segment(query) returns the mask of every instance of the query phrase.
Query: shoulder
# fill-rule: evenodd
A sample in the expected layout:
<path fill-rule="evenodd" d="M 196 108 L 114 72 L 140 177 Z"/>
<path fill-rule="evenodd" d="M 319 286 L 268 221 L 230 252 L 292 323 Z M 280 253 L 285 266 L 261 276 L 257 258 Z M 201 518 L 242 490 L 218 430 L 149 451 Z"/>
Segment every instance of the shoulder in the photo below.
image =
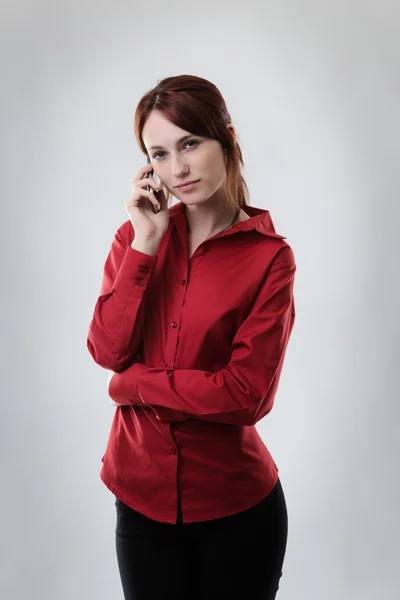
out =
<path fill-rule="evenodd" d="M 255 228 L 261 235 L 262 240 L 261 245 L 265 250 L 265 254 L 268 256 L 269 260 L 267 261 L 269 266 L 278 264 L 279 263 L 292 263 L 295 267 L 295 258 L 293 250 L 291 246 L 287 241 L 287 237 L 276 232 L 274 224 L 269 211 L 263 211 L 263 216 L 257 223 Z"/>

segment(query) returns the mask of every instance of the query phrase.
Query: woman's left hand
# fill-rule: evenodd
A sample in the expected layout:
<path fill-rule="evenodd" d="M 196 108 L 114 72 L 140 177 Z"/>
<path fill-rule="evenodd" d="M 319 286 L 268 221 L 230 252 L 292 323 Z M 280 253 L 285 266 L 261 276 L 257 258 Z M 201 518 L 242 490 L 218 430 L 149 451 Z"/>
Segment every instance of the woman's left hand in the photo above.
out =
<path fill-rule="evenodd" d="M 107 381 L 107 390 L 109 390 L 109 385 L 112 378 L 115 373 L 112 371 L 110 371 L 109 374 Z M 111 398 L 110 399 L 110 404 L 114 405 L 115 406 L 121 406 L 121 405 L 117 403 Z"/>

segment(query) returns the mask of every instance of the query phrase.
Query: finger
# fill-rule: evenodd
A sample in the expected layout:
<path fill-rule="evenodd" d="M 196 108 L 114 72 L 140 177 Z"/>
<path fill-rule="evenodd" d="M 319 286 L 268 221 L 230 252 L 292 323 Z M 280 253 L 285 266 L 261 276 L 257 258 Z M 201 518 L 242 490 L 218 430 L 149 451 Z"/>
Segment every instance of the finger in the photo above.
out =
<path fill-rule="evenodd" d="M 161 207 L 160 203 L 156 197 L 155 198 L 154 192 L 150 192 L 144 189 L 140 189 L 140 196 L 143 197 L 148 198 L 154 207 L 157 211 L 158 213 L 161 208 Z"/>
<path fill-rule="evenodd" d="M 150 162 L 150 164 L 145 165 L 139 169 L 139 170 L 136 174 L 131 180 L 131 184 L 134 185 L 134 184 L 137 180 L 141 180 L 143 177 L 147 175 L 147 173 L 154 169 L 153 168 L 153 167 Z"/>
<path fill-rule="evenodd" d="M 160 191 L 162 188 L 162 184 L 159 183 L 151 177 L 146 177 L 148 178 L 143 179 L 138 182 L 137 182 L 140 186 L 141 187 L 145 187 L 149 184 L 154 190 L 155 191 Z"/>
<path fill-rule="evenodd" d="M 153 166 L 151 163 L 147 163 L 149 164 L 144 165 L 139 169 L 138 174 L 139 175 L 147 172 L 153 170 Z"/>

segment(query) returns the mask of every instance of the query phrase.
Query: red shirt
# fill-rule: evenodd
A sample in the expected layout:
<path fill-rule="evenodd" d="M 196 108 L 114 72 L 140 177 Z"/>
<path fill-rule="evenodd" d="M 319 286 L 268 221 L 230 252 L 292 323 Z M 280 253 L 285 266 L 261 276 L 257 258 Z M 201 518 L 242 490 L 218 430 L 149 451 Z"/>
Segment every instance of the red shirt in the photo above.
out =
<path fill-rule="evenodd" d="M 117 231 L 105 263 L 102 285 L 89 328 L 87 346 L 95 362 L 104 368 L 115 372 L 109 384 L 109 396 L 123 407 L 116 407 L 100 474 L 102 481 L 124 503 L 154 520 L 174 524 L 177 518 L 178 486 L 181 499 L 183 523 L 196 522 L 232 515 L 253 506 L 269 494 L 278 480 L 278 469 L 254 425 L 272 410 L 288 341 L 294 324 L 295 310 L 293 291 L 296 266 L 292 249 L 275 231 L 269 211 L 247 205 L 243 208 L 250 218 L 204 241 L 189 260 L 186 233 L 185 204 L 179 202 L 170 209 L 170 223 L 155 257 L 130 248 L 135 233 L 129 219 Z"/>

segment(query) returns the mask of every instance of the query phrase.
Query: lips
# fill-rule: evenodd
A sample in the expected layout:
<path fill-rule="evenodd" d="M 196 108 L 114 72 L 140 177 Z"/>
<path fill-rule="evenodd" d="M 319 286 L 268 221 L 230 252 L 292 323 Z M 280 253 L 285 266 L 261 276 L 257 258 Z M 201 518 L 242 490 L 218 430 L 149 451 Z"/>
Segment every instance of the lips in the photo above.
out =
<path fill-rule="evenodd" d="M 196 183 L 200 180 L 194 180 L 186 182 L 183 184 L 178 185 L 180 186 L 176 186 L 177 188 L 178 189 L 189 185 L 193 183 Z"/>

